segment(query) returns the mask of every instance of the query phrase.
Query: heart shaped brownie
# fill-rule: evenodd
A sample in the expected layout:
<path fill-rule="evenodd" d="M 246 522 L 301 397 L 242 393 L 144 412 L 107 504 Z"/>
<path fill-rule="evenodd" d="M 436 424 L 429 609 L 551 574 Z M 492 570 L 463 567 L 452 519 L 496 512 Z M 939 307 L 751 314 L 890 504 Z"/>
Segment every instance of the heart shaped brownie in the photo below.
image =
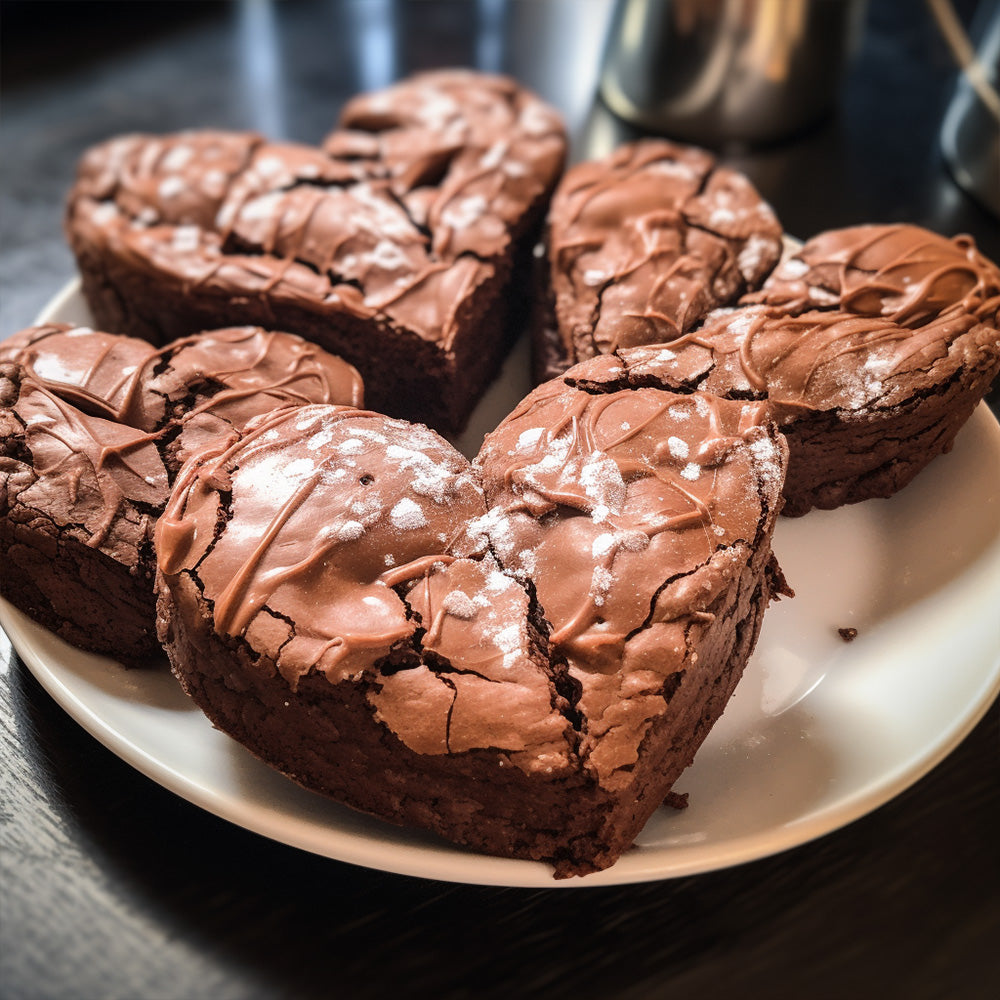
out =
<path fill-rule="evenodd" d="M 820 234 L 783 262 L 756 293 L 746 296 L 740 308 L 713 312 L 699 329 L 670 340 L 671 358 L 655 353 L 655 377 L 678 388 L 697 388 L 730 398 L 766 400 L 790 447 L 784 513 L 792 515 L 895 494 L 936 456 L 946 451 L 1000 370 L 1000 269 L 981 255 L 969 237 L 949 239 L 912 225 L 854 226 Z M 647 369 L 640 353 L 621 353 L 634 378 Z"/>
<path fill-rule="evenodd" d="M 171 481 L 190 450 L 237 433 L 253 417 L 277 407 L 310 401 L 361 405 L 363 384 L 351 366 L 293 335 L 245 327 L 212 331 L 155 349 L 146 341 L 60 324 L 24 330 L 0 345 L 2 404 L 0 411 L 0 593 L 74 646 L 114 656 L 126 664 L 142 664 L 159 652 L 154 624 L 152 525 L 166 502 Z"/>
<path fill-rule="evenodd" d="M 245 323 L 295 332 L 353 363 L 369 383 L 369 403 L 380 410 L 451 431 L 460 430 L 507 348 L 509 327 L 525 307 L 514 272 L 526 266 L 547 198 L 562 168 L 567 143 L 556 112 L 508 79 L 458 70 L 424 74 L 348 103 L 340 127 L 320 148 L 272 143 L 249 133 L 199 132 L 160 137 L 133 134 L 99 145 L 85 155 L 69 200 L 67 234 L 82 276 L 83 290 L 98 325 L 156 342 L 216 326 Z"/>
<path fill-rule="evenodd" d="M 785 445 L 760 405 L 631 384 L 619 360 L 602 356 L 531 393 L 487 439 L 473 466 L 428 429 L 367 411 L 319 405 L 280 411 L 252 423 L 238 443 L 201 450 L 184 467 L 157 530 L 160 636 L 178 678 L 216 725 L 301 784 L 393 822 L 419 826 L 490 853 L 549 861 L 562 876 L 612 865 L 662 801 L 721 713 L 753 648 L 766 602 L 782 586 L 769 550 L 785 466 Z"/>
<path fill-rule="evenodd" d="M 782 225 L 744 175 L 722 166 L 707 151 L 656 140 L 645 140 L 621 146 L 605 159 L 577 164 L 566 172 L 553 197 L 547 223 L 547 259 L 540 262 L 540 283 L 548 292 L 541 295 L 533 323 L 535 377 L 539 382 L 586 358 L 623 348 L 668 341 L 697 327 L 713 308 L 735 302 L 742 293 L 757 288 L 778 261 L 782 250 Z"/>

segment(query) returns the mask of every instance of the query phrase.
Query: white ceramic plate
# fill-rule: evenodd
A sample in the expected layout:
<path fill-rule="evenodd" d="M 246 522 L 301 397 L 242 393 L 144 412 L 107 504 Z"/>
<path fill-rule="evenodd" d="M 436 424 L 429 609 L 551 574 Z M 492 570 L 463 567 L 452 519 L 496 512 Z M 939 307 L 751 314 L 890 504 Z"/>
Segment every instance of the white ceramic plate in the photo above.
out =
<path fill-rule="evenodd" d="M 479 856 L 419 832 L 397 829 L 306 792 L 261 763 L 208 723 L 177 687 L 165 664 L 132 672 L 66 645 L 2 602 L 0 621 L 29 668 L 63 708 L 112 751 L 148 776 L 197 805 L 248 829 L 314 853 L 369 867 L 448 881 L 532 887 L 582 887 L 653 880 L 702 872 L 756 859 L 808 841 L 860 817 L 907 788 L 947 755 L 986 712 L 1000 688 L 1000 425 L 982 405 L 947 454 L 936 461 L 897 497 L 779 522 L 773 547 L 797 596 L 768 610 L 758 647 L 731 702 L 676 789 L 690 794 L 690 808 L 680 812 L 662 808 L 648 823 L 635 847 L 609 871 L 556 883 L 544 864 Z M 474 454 L 481 432 L 495 425 L 527 388 L 526 348 L 519 348 L 459 444 Z M 41 319 L 88 323 L 88 312 L 74 284 L 49 305 Z M 838 627 L 856 627 L 859 636 L 848 645 L 838 636 Z"/>

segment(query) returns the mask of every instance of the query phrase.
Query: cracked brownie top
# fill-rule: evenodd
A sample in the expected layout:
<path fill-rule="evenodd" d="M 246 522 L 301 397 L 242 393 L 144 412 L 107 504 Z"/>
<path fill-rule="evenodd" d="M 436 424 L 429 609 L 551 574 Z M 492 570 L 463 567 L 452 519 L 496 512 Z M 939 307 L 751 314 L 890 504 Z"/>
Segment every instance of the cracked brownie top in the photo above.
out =
<path fill-rule="evenodd" d="M 90 545 L 132 564 L 146 529 L 144 518 L 155 518 L 166 502 L 170 482 L 189 450 L 221 437 L 230 438 L 256 415 L 279 406 L 317 401 L 361 404 L 363 387 L 353 367 L 292 335 L 246 327 L 220 330 L 182 339 L 157 350 L 145 341 L 66 324 L 52 324 L 27 329 L 3 342 L 0 355 L 13 389 L 4 410 L 7 428 L 2 454 L 18 467 L 7 501 L 52 519 L 54 530 L 67 529 Z"/>
<path fill-rule="evenodd" d="M 0 380 L 12 387 L 10 405 L 2 410 L 0 457 L 4 515 L 46 523 L 53 533 L 63 532 L 107 553 L 126 566 L 136 566 L 148 529 L 148 522 L 165 504 L 169 491 L 168 472 L 155 441 L 155 436 L 124 424 L 82 412 L 55 393 L 27 378 L 16 365 L 3 363 Z"/>
<path fill-rule="evenodd" d="M 327 138 L 322 149 L 287 143 L 270 143 L 254 133 L 194 132 L 165 137 L 131 134 L 94 147 L 83 159 L 70 200 L 67 229 L 76 248 L 107 246 L 134 265 L 177 278 L 188 289 L 209 286 L 232 295 L 262 295 L 324 314 L 342 312 L 364 318 L 381 317 L 447 349 L 459 328 L 470 293 L 496 274 L 528 212 L 553 184 L 566 155 L 564 130 L 557 113 L 507 78 L 455 70 L 421 74 L 381 92 L 356 98 L 344 109 L 340 129 Z"/>
<path fill-rule="evenodd" d="M 167 590 L 181 574 L 197 582 L 213 630 L 247 644 L 251 657 L 274 663 L 293 689 L 307 671 L 366 686 L 375 716 L 417 753 L 446 754 L 477 748 L 499 748 L 524 772 L 588 769 L 609 789 L 635 763 L 644 734 L 669 701 L 669 675 L 697 668 L 699 640 L 715 619 L 718 599 L 769 535 L 780 496 L 786 450 L 760 405 L 630 386 L 609 377 L 601 390 L 587 391 L 559 380 L 537 390 L 488 438 L 474 466 L 428 429 L 359 410 L 314 406 L 264 417 L 229 449 L 205 449 L 185 466 L 157 532 L 157 552 Z"/>
<path fill-rule="evenodd" d="M 908 329 L 917 329 L 954 314 L 966 314 L 996 328 L 1000 302 L 1000 269 L 981 254 L 970 236 L 945 237 L 917 226 L 898 224 L 894 225 L 865 225 L 827 231 L 809 240 L 775 270 L 758 293 L 747 296 L 746 301 L 779 306 L 791 313 L 820 309 L 835 309 L 855 315 L 880 318 Z"/>
<path fill-rule="evenodd" d="M 783 425 L 810 411 L 857 411 L 871 408 L 892 409 L 924 393 L 933 393 L 966 366 L 1000 364 L 1000 336 L 996 330 L 1000 299 L 1000 270 L 980 254 L 969 237 L 946 238 L 912 225 L 854 227 L 820 234 L 779 265 L 758 292 L 745 296 L 737 308 L 715 310 L 698 329 L 676 336 L 646 357 L 639 348 L 620 354 L 633 379 L 647 373 L 680 389 L 700 389 L 727 397 L 769 400 L 773 417 Z"/>
<path fill-rule="evenodd" d="M 666 341 L 696 327 L 711 309 L 732 302 L 743 292 L 757 287 L 779 259 L 782 248 L 782 228 L 773 212 L 742 173 L 717 165 L 714 157 L 704 151 L 657 140 L 645 140 L 620 147 L 606 159 L 579 164 L 568 171 L 555 192 L 549 214 L 548 249 L 556 319 L 567 364 L 620 348 Z"/>

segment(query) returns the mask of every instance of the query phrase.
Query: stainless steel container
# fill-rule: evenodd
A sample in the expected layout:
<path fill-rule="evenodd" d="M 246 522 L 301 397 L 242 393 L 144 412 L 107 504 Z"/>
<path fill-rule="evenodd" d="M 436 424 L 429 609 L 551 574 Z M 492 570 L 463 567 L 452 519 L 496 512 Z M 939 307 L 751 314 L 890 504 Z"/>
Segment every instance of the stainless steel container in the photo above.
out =
<path fill-rule="evenodd" d="M 1000 4 L 992 5 L 988 3 L 980 6 L 972 31 L 972 39 L 976 47 L 977 70 L 983 74 L 979 90 L 972 83 L 968 72 L 961 74 L 942 126 L 941 143 L 945 158 L 957 182 L 996 215 L 1000 217 L 1000 109 L 996 92 L 1000 87 Z"/>
<path fill-rule="evenodd" d="M 784 137 L 820 118 L 832 105 L 849 40 L 862 7 L 861 0 L 618 0 L 610 27 L 600 84 L 602 98 L 617 115 L 646 129 L 712 146 L 730 141 L 765 142 Z"/>

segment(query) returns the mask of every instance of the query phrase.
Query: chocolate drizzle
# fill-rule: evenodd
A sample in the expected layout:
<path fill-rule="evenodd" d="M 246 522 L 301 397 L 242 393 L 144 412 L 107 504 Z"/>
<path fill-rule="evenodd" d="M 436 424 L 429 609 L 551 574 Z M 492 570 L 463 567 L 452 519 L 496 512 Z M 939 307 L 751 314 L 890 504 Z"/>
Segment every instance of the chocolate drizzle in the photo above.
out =
<path fill-rule="evenodd" d="M 248 643 L 255 655 L 269 656 L 294 690 L 313 671 L 337 684 L 377 674 L 379 688 L 368 698 L 379 719 L 415 752 L 439 755 L 495 746 L 528 772 L 552 767 L 593 768 L 602 782 L 623 780 L 646 726 L 663 711 L 678 674 L 691 666 L 689 632 L 711 626 L 711 594 L 771 527 L 785 462 L 781 444 L 762 422 L 762 407 L 647 388 L 591 393 L 556 382 L 535 391 L 487 440 L 474 468 L 428 430 L 357 410 L 312 406 L 259 419 L 230 449 L 201 452 L 187 464 L 156 533 L 164 587 L 172 591 L 194 575 L 218 632 Z M 652 654 L 647 633 L 659 634 L 672 630 L 674 644 Z M 542 639 L 532 622 L 535 593 L 544 621 Z M 572 706 L 559 691 L 578 689 L 580 702 Z M 624 711 L 629 724 L 609 722 Z"/>
<path fill-rule="evenodd" d="M 169 576 L 196 564 L 220 632 L 241 636 L 264 605 L 297 623 L 295 639 L 286 646 L 277 662 L 290 680 L 316 666 L 334 678 L 362 671 L 401 640 L 413 635 L 415 626 L 394 588 L 464 554 L 461 540 L 450 543 L 454 522 L 480 517 L 484 510 L 480 494 L 463 459 L 428 431 L 355 409 L 313 406 L 279 411 L 255 423 L 243 439 L 219 455 L 208 450 L 186 467 L 156 532 L 161 570 Z M 230 485 L 235 522 L 216 539 L 218 497 L 216 485 L 221 474 Z M 399 497 L 399 479 L 413 482 L 415 492 Z M 386 552 L 393 553 L 392 567 L 387 569 Z"/>
<path fill-rule="evenodd" d="M 48 388 L 83 412 L 117 422 L 125 421 L 125 415 L 136 406 L 144 365 L 160 355 L 149 343 L 135 338 L 118 336 L 68 324 L 49 324 L 24 330 L 0 343 L 0 361 L 11 361 L 20 365 L 31 379 Z"/>
<path fill-rule="evenodd" d="M 704 390 L 730 397 L 746 393 L 770 401 L 774 418 L 785 424 L 806 411 L 859 411 L 870 407 L 893 408 L 920 390 L 933 370 L 936 381 L 970 361 L 968 341 L 994 340 L 994 352 L 1000 351 L 996 327 L 1000 298 L 1000 270 L 980 255 L 968 237 L 947 239 L 912 226 L 864 226 L 821 234 L 781 264 L 758 292 L 745 297 L 739 308 L 718 310 L 698 330 L 666 341 L 671 356 L 655 356 L 656 374 L 678 386 L 696 383 Z M 651 371 L 640 351 L 621 353 L 632 377 Z"/>
<path fill-rule="evenodd" d="M 555 313 L 566 366 L 580 360 L 626 347 L 661 342 L 681 335 L 697 326 L 710 310 L 757 286 L 778 260 L 781 250 L 781 228 L 773 213 L 743 176 L 720 166 L 704 151 L 648 140 L 621 147 L 605 160 L 579 165 L 568 171 L 556 191 L 549 216 L 548 244 Z"/>
<path fill-rule="evenodd" d="M 127 503 L 151 513 L 166 502 L 168 490 L 167 473 L 155 445 L 155 436 L 129 427 L 83 413 L 44 388 L 25 379 L 14 410 L 24 425 L 26 442 L 32 456 L 37 481 L 23 492 L 22 502 L 41 506 L 64 525 L 80 524 L 86 545 L 97 548 L 116 545 L 115 526 Z"/>
<path fill-rule="evenodd" d="M 315 402 L 361 406 L 364 389 L 359 375 L 350 365 L 293 335 L 246 327 L 211 331 L 174 341 L 158 349 L 141 340 L 58 323 L 24 330 L 3 343 L 0 356 L 23 367 L 28 377 L 87 413 L 148 432 L 181 439 L 172 452 L 171 465 L 176 467 L 188 451 L 217 436 L 240 430 L 253 416 L 277 406 Z"/>
<path fill-rule="evenodd" d="M 155 656 L 152 526 L 168 499 L 169 485 L 188 449 L 225 446 L 256 416 L 278 407 L 312 401 L 361 404 L 362 385 L 352 367 L 292 335 L 245 328 L 213 331 L 156 349 L 144 341 L 62 324 L 26 329 L 3 343 L 0 354 L 4 375 L 0 499 L 5 546 L 2 588 L 16 600 L 24 574 L 22 608 L 78 645 L 139 664 Z"/>
<path fill-rule="evenodd" d="M 493 277 L 525 215 L 550 187 L 562 164 L 566 140 L 556 113 L 506 78 L 456 71 L 422 74 L 380 93 L 358 97 L 344 111 L 341 130 L 328 137 L 322 149 L 268 142 L 251 133 L 194 132 L 165 137 L 128 135 L 92 149 L 83 160 L 69 204 L 68 233 L 79 254 L 109 251 L 142 271 L 176 280 L 189 294 L 215 291 L 272 298 L 326 317 L 343 311 L 355 317 L 388 319 L 421 338 L 448 346 L 456 332 L 460 307 L 474 289 Z"/>
<path fill-rule="evenodd" d="M 823 308 L 838 309 L 853 315 L 879 317 L 905 328 L 917 330 L 955 312 L 995 326 L 1000 302 L 1000 270 L 980 254 L 970 236 L 959 236 L 950 239 L 912 225 L 869 225 L 829 231 L 812 239 L 774 271 L 759 293 L 747 297 L 747 301 L 780 306 L 791 312 Z"/>

